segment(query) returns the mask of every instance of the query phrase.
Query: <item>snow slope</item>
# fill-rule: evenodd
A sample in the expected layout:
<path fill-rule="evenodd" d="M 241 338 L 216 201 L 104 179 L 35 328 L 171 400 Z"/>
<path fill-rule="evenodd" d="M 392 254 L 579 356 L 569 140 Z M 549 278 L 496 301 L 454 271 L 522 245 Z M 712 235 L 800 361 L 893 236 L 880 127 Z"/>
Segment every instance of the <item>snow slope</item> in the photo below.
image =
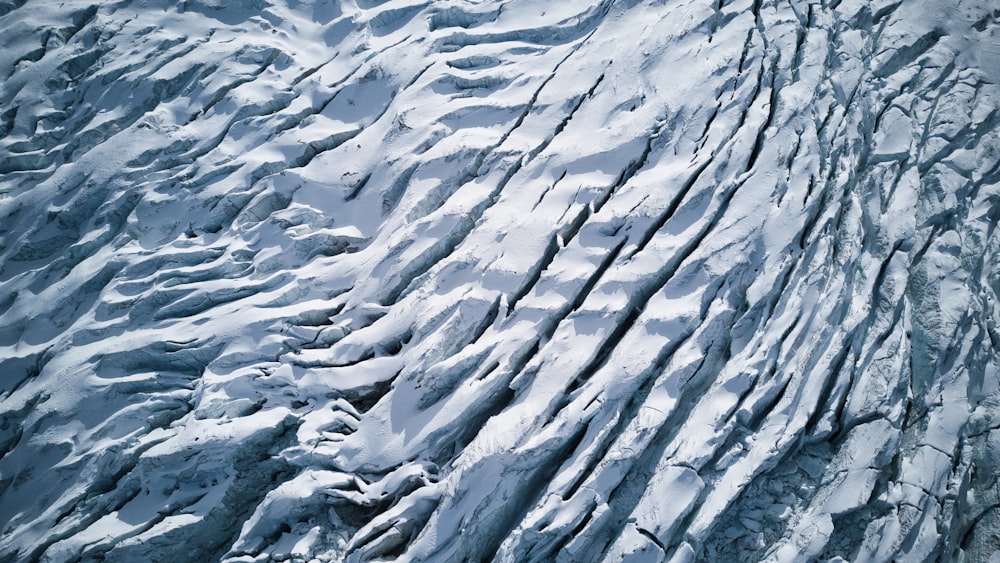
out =
<path fill-rule="evenodd" d="M 1000 331 L 1000 10 L 992 0 L 576 0 L 134 0 L 4 0 L 0 12 L 0 557 L 12 561 L 801 561 L 986 561 L 1000 556 Z"/>

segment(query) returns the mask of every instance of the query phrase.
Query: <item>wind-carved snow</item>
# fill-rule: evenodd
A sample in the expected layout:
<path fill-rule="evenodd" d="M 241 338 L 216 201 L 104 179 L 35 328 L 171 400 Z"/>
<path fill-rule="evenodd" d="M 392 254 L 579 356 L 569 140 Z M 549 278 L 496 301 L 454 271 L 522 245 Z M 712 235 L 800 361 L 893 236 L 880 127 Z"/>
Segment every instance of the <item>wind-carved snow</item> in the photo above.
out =
<path fill-rule="evenodd" d="M 986 560 L 1000 551 L 998 304 L 1000 289 L 1000 13 L 988 0 L 638 1 L 543 2 L 538 0 L 149 2 L 98 4 L 17 0 L 0 4 L 0 549 L 4 560 L 639 561 Z"/>

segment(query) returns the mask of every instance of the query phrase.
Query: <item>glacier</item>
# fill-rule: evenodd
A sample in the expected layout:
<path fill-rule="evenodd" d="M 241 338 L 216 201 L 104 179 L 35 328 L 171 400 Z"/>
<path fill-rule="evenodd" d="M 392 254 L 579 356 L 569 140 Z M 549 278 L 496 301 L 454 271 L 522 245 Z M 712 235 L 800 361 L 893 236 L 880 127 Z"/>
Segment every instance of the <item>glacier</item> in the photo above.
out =
<path fill-rule="evenodd" d="M 669 561 L 1000 561 L 1000 117 L 1000 7 L 992 0 L 227 0 L 3 0 L 0 9 L 0 555 L 3 561 L 497 561 L 508 562 Z"/>

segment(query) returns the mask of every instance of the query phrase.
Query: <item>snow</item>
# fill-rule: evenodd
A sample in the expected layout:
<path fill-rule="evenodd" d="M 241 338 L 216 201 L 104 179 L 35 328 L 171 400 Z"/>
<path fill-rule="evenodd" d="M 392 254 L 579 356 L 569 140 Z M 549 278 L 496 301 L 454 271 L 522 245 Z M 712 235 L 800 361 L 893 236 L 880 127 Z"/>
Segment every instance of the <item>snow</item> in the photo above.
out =
<path fill-rule="evenodd" d="M 801 1 L 277 0 L 93 3 L 20 0 L 0 8 L 0 560 L 614 561 L 988 560 L 1000 551 L 1000 490 L 995 479 L 998 407 L 1000 216 L 1000 19 L 988 0 Z"/>

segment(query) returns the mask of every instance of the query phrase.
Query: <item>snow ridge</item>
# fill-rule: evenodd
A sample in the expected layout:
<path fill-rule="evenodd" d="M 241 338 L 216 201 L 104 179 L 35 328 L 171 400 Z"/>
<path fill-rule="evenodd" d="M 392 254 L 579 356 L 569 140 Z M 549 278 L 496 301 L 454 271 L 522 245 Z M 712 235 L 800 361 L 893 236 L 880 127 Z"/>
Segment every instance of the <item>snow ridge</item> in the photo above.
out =
<path fill-rule="evenodd" d="M 540 0 L 210 0 L 114 2 L 7 0 L 0 10 L 0 559 L 22 561 L 384 561 L 983 561 L 999 551 L 1000 309 L 1000 14 L 988 0 L 720 0 L 547 2 Z"/>

